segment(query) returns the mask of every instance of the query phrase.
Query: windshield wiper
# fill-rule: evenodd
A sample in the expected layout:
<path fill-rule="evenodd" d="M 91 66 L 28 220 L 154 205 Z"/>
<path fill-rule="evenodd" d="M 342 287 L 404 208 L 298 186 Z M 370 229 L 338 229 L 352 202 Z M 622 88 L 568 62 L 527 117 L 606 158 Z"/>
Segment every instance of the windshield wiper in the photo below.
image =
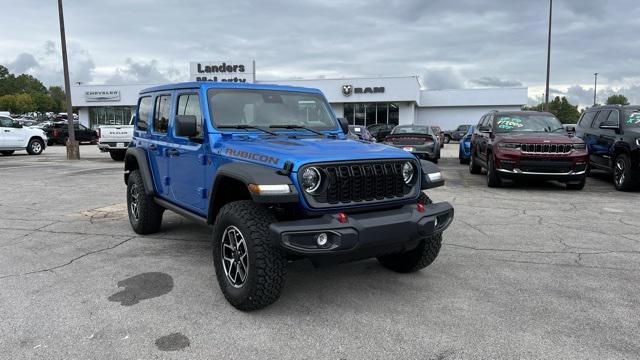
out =
<path fill-rule="evenodd" d="M 291 129 L 298 130 L 298 129 L 302 130 L 306 130 L 313 133 L 324 137 L 326 135 L 322 133 L 309 128 L 301 125 L 272 125 L 268 128 L 275 129 Z"/>
<path fill-rule="evenodd" d="M 245 125 L 241 124 L 242 125 L 221 125 L 217 126 L 217 128 L 222 129 L 240 129 L 244 130 L 255 129 L 274 136 L 277 136 L 277 134 L 273 132 L 266 130 L 256 126 L 249 125 Z"/>
<path fill-rule="evenodd" d="M 558 128 L 554 129 L 551 131 L 552 133 L 557 131 L 560 130 L 565 130 L 564 126 L 563 128 Z"/>

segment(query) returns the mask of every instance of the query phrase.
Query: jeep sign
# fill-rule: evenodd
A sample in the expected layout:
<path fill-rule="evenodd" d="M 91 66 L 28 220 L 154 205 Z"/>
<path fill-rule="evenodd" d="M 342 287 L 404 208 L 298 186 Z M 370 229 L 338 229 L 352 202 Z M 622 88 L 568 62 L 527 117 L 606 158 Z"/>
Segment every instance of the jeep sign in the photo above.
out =
<path fill-rule="evenodd" d="M 251 83 L 255 82 L 255 61 L 251 60 L 247 61 L 206 61 L 190 62 L 190 81 L 196 81 L 230 82 L 235 83 Z"/>
<path fill-rule="evenodd" d="M 120 90 L 107 90 L 105 91 L 85 91 L 84 97 L 86 102 L 115 102 L 120 101 Z"/>

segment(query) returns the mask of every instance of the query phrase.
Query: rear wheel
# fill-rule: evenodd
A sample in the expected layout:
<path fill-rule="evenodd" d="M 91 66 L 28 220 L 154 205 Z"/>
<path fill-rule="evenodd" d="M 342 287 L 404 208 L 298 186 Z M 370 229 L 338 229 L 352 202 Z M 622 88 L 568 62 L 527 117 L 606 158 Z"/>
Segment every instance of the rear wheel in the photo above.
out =
<path fill-rule="evenodd" d="M 615 160 L 613 177 L 614 181 L 615 188 L 620 191 L 628 191 L 633 189 L 635 185 L 632 178 L 631 173 L 631 166 L 630 161 L 628 155 L 623 153 L 618 155 Z"/>
<path fill-rule="evenodd" d="M 470 156 L 469 163 L 469 172 L 472 174 L 480 174 L 481 172 L 481 168 L 480 166 L 476 164 L 476 161 L 473 150 L 472 149 Z"/>
<path fill-rule="evenodd" d="M 277 221 L 274 214 L 267 208 L 251 201 L 244 200 L 228 203 L 221 208 L 214 225 L 213 238 L 213 256 L 216 275 L 221 290 L 228 302 L 238 309 L 244 311 L 249 311 L 263 308 L 275 302 L 279 297 L 284 286 L 287 260 L 283 251 L 271 245 L 269 238 L 269 225 Z"/>
<path fill-rule="evenodd" d="M 500 187 L 502 183 L 497 171 L 496 172 L 495 165 L 495 161 L 492 155 L 493 154 L 488 154 L 487 169 L 487 183 L 488 187 Z"/>
<path fill-rule="evenodd" d="M 124 161 L 126 153 L 126 151 L 124 150 L 110 150 L 109 153 L 111 158 L 115 161 Z"/>
<path fill-rule="evenodd" d="M 27 152 L 31 155 L 40 155 L 44 149 L 44 143 L 42 140 L 33 138 L 35 139 L 30 140 L 27 146 Z"/>
<path fill-rule="evenodd" d="M 127 205 L 129 218 L 132 228 L 136 233 L 144 235 L 158 232 L 161 226 L 164 209 L 153 201 L 153 197 L 146 194 L 142 177 L 139 170 L 135 170 L 130 173 L 127 185 Z"/>
<path fill-rule="evenodd" d="M 13 150 L 9 151 L 9 150 L 5 151 L 0 151 L 1 154 L 5 156 L 9 156 L 13 154 L 14 152 Z"/>

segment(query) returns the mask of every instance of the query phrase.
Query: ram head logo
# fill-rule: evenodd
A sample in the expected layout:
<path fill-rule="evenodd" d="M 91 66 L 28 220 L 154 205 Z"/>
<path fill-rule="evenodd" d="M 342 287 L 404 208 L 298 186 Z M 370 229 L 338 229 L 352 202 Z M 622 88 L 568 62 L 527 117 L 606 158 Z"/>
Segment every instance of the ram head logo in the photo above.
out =
<path fill-rule="evenodd" d="M 351 85 L 343 85 L 342 88 L 342 94 L 347 97 L 351 95 L 352 95 L 353 91 L 353 86 Z"/>

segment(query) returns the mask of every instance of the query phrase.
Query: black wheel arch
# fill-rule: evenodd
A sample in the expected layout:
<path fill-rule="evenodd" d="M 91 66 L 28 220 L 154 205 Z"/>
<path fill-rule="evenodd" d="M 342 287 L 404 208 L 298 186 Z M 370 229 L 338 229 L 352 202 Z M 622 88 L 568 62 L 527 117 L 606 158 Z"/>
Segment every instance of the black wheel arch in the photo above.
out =
<path fill-rule="evenodd" d="M 286 203 L 290 204 L 299 202 L 299 195 L 289 176 L 279 173 L 277 169 L 271 168 L 257 164 L 240 162 L 234 162 L 221 165 L 216 172 L 216 176 L 212 184 L 208 210 L 207 222 L 213 224 L 217 215 L 219 210 L 226 204 L 233 201 L 244 200 L 251 200 L 257 203 L 276 204 Z M 266 185 L 289 185 L 292 193 L 284 195 L 262 195 L 253 193 L 248 190 L 249 184 Z"/>
<path fill-rule="evenodd" d="M 141 174 L 144 184 L 146 195 L 154 195 L 155 191 L 153 183 L 153 178 L 150 169 L 145 149 L 132 147 L 127 149 L 125 157 L 124 178 L 125 185 L 128 183 L 130 172 L 134 170 L 139 170 Z"/>

